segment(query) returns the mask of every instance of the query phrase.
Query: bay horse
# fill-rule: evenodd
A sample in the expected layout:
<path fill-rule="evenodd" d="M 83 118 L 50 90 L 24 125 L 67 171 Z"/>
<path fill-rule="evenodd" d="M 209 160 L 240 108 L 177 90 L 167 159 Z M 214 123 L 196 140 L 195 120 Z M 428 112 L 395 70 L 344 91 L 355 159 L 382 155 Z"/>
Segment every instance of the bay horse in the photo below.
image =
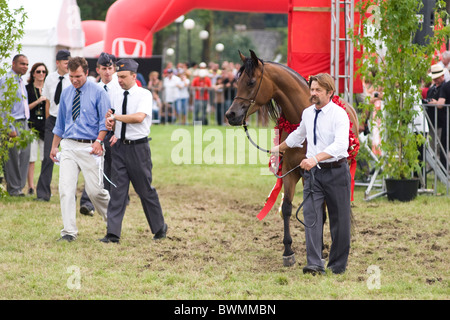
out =
<path fill-rule="evenodd" d="M 313 104 L 309 101 L 310 95 L 309 86 L 305 78 L 287 66 L 277 63 L 263 60 L 257 57 L 254 52 L 250 50 L 251 57 L 245 57 L 239 50 L 239 54 L 243 64 L 238 73 L 236 97 L 226 113 L 229 124 L 233 126 L 245 125 L 246 118 L 262 107 L 266 108 L 273 120 L 277 121 L 281 116 L 293 125 L 301 122 L 303 110 Z M 292 203 L 296 185 L 302 176 L 302 169 L 295 170 L 284 176 L 288 172 L 298 166 L 306 156 L 306 142 L 303 147 L 289 149 L 283 154 L 282 177 L 284 192 L 284 200 L 282 206 L 282 212 L 284 227 L 283 245 L 284 243 L 283 262 L 284 266 L 292 266 L 295 262 L 294 252 L 291 247 L 292 239 L 290 232 L 290 219 L 292 212 Z M 358 136 L 358 117 L 353 107 L 345 102 L 346 110 L 353 125 L 352 130 Z M 283 130 L 280 139 L 280 143 L 286 139 L 289 133 Z M 271 103 L 274 99 L 275 104 Z"/>

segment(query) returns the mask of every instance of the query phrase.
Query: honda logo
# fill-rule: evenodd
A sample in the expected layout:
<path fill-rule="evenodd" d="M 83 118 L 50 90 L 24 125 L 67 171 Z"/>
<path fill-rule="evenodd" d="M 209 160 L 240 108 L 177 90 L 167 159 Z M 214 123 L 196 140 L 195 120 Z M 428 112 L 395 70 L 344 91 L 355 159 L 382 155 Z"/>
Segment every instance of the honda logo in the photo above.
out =
<path fill-rule="evenodd" d="M 112 54 L 118 57 L 123 57 L 121 58 L 130 57 L 145 57 L 146 53 L 146 44 L 141 40 L 134 39 L 130 38 L 115 38 L 112 44 Z"/>

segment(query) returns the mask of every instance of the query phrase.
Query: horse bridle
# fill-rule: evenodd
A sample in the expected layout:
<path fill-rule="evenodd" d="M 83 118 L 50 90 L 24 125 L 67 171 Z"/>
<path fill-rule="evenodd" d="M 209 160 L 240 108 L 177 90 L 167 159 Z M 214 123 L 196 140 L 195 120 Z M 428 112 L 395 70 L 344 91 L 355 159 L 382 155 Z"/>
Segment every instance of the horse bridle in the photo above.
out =
<path fill-rule="evenodd" d="M 238 99 L 246 101 L 251 103 L 250 104 L 249 107 L 243 120 L 243 124 L 244 128 L 246 128 L 246 124 L 245 120 L 247 117 L 250 111 L 256 103 L 256 98 L 259 92 L 262 82 L 264 75 L 264 63 L 265 62 L 261 61 L 262 68 L 261 77 L 256 91 L 254 95 L 253 99 L 245 98 L 237 96 L 232 100 L 234 100 Z"/>

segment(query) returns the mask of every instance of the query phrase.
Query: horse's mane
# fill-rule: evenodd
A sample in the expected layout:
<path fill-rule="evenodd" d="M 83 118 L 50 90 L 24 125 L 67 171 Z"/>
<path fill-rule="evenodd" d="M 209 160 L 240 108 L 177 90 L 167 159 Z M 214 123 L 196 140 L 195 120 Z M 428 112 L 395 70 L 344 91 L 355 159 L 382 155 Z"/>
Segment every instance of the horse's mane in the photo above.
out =
<path fill-rule="evenodd" d="M 240 78 L 243 72 L 245 72 L 249 78 L 252 78 L 255 70 L 258 66 L 252 58 L 248 57 L 243 61 L 243 63 L 236 75 L 236 79 Z M 272 98 L 267 104 L 263 106 L 266 110 L 270 118 L 275 122 L 280 118 L 281 114 L 281 108 Z M 295 78 L 299 80 L 297 81 L 304 82 L 307 86 L 307 80 L 302 76 L 294 70 L 282 64 L 275 62 L 269 61 L 265 61 L 259 58 L 257 59 L 264 65 L 265 63 L 272 64 L 276 65 L 282 68 L 292 75 Z"/>

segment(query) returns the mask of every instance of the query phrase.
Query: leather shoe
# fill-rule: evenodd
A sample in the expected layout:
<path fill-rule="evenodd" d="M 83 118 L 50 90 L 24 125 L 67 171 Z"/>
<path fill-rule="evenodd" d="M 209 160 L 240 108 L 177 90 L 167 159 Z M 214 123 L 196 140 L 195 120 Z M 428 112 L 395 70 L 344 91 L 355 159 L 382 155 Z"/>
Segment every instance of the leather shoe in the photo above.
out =
<path fill-rule="evenodd" d="M 71 242 L 75 240 L 75 237 L 70 235 L 66 235 L 62 236 L 59 240 L 58 238 L 58 241 L 64 241 Z"/>
<path fill-rule="evenodd" d="M 120 239 L 120 238 L 112 234 L 108 234 L 103 238 L 98 240 L 104 243 L 119 243 Z"/>
<path fill-rule="evenodd" d="M 34 198 L 33 201 L 44 202 L 48 202 L 51 200 L 42 198 L 36 197 L 38 198 Z"/>
<path fill-rule="evenodd" d="M 80 209 L 80 213 L 84 215 L 90 216 L 94 216 L 94 211 L 93 209 L 89 209 L 89 208 L 85 206 L 81 206 Z"/>
<path fill-rule="evenodd" d="M 153 240 L 157 240 L 162 239 L 166 237 L 166 235 L 168 228 L 167 224 L 164 224 L 163 228 L 154 235 Z"/>
<path fill-rule="evenodd" d="M 325 275 L 325 270 L 321 267 L 313 265 L 308 265 L 303 268 L 303 273 L 306 274 L 311 274 L 315 276 L 317 274 Z"/>

